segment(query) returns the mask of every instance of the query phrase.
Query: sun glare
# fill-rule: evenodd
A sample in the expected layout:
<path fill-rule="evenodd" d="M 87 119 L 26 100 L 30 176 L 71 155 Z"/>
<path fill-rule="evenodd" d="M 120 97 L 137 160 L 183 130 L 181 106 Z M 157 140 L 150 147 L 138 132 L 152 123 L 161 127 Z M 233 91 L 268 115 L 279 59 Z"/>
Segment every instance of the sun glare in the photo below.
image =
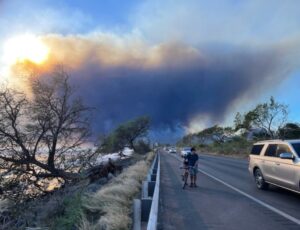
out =
<path fill-rule="evenodd" d="M 36 64 L 40 64 L 44 62 L 47 58 L 49 53 L 49 49 L 37 36 L 26 34 L 27 35 L 22 35 L 9 39 L 4 45 L 4 61 L 8 63 L 9 64 L 13 64 L 19 62 L 30 61 Z"/>

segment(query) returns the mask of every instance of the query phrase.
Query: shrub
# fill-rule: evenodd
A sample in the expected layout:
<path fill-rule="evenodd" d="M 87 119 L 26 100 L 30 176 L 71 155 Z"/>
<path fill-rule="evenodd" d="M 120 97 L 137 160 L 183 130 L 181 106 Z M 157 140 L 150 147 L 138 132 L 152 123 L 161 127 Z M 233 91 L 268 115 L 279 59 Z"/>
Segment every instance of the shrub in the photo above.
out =
<path fill-rule="evenodd" d="M 74 228 L 79 221 L 82 215 L 82 199 L 81 192 L 80 194 L 79 192 L 74 195 L 70 197 L 66 197 L 64 201 L 63 202 L 63 206 L 64 208 L 60 216 L 54 219 L 54 220 L 50 225 L 50 229 L 54 229 L 69 230 L 74 229 Z"/>
<path fill-rule="evenodd" d="M 199 151 L 210 152 L 219 154 L 230 155 L 234 155 L 245 156 L 249 154 L 251 146 L 252 146 L 252 142 L 249 142 L 246 138 L 242 137 L 235 137 L 231 140 L 223 143 L 213 143 L 208 145 L 202 146 L 204 145 L 200 145 L 197 147 L 201 150 Z"/>
<path fill-rule="evenodd" d="M 135 151 L 140 154 L 144 154 L 150 152 L 151 150 L 149 143 L 144 142 L 146 141 L 140 140 L 139 140 L 136 145 L 135 147 Z"/>

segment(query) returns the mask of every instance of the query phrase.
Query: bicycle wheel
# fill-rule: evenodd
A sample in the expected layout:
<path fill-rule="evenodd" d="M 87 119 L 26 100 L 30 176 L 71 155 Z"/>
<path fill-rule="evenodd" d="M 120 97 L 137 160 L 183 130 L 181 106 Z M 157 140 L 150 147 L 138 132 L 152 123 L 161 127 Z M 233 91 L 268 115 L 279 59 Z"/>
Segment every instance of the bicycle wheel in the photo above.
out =
<path fill-rule="evenodd" d="M 181 188 L 185 189 L 185 188 L 188 183 L 187 184 L 188 180 L 188 172 L 185 172 L 184 177 L 183 183 L 183 187 Z"/>

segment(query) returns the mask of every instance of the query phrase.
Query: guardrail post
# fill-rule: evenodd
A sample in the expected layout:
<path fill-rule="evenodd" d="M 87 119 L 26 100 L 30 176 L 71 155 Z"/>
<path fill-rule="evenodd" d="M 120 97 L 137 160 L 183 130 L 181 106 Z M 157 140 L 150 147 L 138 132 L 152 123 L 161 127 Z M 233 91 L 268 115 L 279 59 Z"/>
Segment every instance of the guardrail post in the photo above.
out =
<path fill-rule="evenodd" d="M 133 212 L 133 230 L 141 230 L 141 200 L 137 199 L 134 199 L 134 202 L 133 207 L 134 205 Z"/>
<path fill-rule="evenodd" d="M 151 174 L 151 181 L 156 181 L 156 174 Z"/>
<path fill-rule="evenodd" d="M 148 195 L 149 197 L 153 197 L 154 192 L 155 188 L 156 181 L 155 183 L 155 181 L 152 181 L 148 182 Z"/>
<path fill-rule="evenodd" d="M 146 222 L 148 221 L 151 208 L 152 203 L 152 199 L 150 198 L 143 198 L 141 201 L 141 221 Z"/>
<path fill-rule="evenodd" d="M 142 186 L 142 198 L 148 198 L 149 195 L 148 194 L 149 189 L 148 188 L 148 181 L 143 181 Z"/>

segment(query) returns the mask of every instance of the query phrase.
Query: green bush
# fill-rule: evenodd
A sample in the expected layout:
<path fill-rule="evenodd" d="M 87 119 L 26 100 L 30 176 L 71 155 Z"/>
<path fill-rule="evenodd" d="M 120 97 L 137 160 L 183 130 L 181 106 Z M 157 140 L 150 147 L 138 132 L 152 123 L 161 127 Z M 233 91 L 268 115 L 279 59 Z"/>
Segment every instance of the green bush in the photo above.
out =
<path fill-rule="evenodd" d="M 82 215 L 82 198 L 81 193 L 76 193 L 74 196 L 68 197 L 64 200 L 63 205 L 64 203 L 64 209 L 61 215 L 55 218 L 51 225 L 50 229 L 70 230 L 75 228 L 75 227 L 79 221 Z"/>
<path fill-rule="evenodd" d="M 150 145 L 146 142 L 142 140 L 139 140 L 136 145 L 135 147 L 135 151 L 140 154 L 145 154 L 151 151 Z"/>
<path fill-rule="evenodd" d="M 245 156 L 249 154 L 252 144 L 252 142 L 251 142 L 246 139 L 242 137 L 235 137 L 231 140 L 223 143 L 219 143 L 215 142 L 211 144 L 207 145 L 199 145 L 197 146 L 200 151 L 228 155 L 236 155 Z"/>

